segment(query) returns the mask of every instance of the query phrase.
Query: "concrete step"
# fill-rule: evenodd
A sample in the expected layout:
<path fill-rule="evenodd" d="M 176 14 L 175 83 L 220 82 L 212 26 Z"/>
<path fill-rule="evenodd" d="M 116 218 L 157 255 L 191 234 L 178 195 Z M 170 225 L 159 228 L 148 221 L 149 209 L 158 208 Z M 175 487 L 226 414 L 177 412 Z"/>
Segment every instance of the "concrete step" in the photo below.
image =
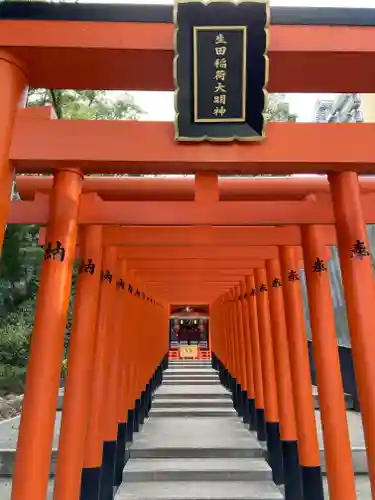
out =
<path fill-rule="evenodd" d="M 214 377 L 219 378 L 219 374 L 215 371 L 211 369 L 206 369 L 203 373 L 201 372 L 202 371 L 198 372 L 192 370 L 188 370 L 184 371 L 185 370 L 171 371 L 167 370 L 163 375 L 163 381 L 165 377 L 181 377 L 188 378 L 186 377 L 194 378 L 201 377 L 205 378 L 210 377 Z"/>
<path fill-rule="evenodd" d="M 216 375 L 207 375 L 203 376 L 199 375 L 199 376 L 190 375 L 186 376 L 182 375 L 167 375 L 163 377 L 163 383 L 172 381 L 175 382 L 182 382 L 189 381 L 198 382 L 196 381 L 205 382 L 218 382 L 220 383 L 219 377 Z"/>
<path fill-rule="evenodd" d="M 11 477 L 7 478 L 0 478 L 0 499 L 3 500 L 9 500 L 11 499 L 11 495 L 12 479 Z M 50 480 L 48 484 L 48 488 L 46 497 L 43 497 L 43 499 L 48 500 L 52 500 L 53 498 L 53 488 L 54 484 L 53 480 Z M 32 500 L 31 497 L 28 497 L 27 500 Z"/>
<path fill-rule="evenodd" d="M 14 464 L 20 423 L 20 415 L 11 419 L 0 422 L 0 476 L 7 477 L 13 475 Z M 55 469 L 60 427 L 62 414 L 59 410 L 56 415 L 55 425 L 52 446 L 52 452 L 50 470 L 51 475 L 55 474 Z M 4 499 L 0 495 L 0 500 Z"/>
<path fill-rule="evenodd" d="M 133 444 L 129 450 L 131 458 L 256 458 L 263 456 L 263 451 L 256 439 L 244 427 L 240 425 L 237 416 L 209 419 L 204 417 L 198 418 L 165 417 L 161 418 L 152 417 L 148 420 L 143 429 L 135 438 Z"/>
<path fill-rule="evenodd" d="M 352 444 L 351 448 L 353 467 L 355 475 L 359 477 L 363 476 L 367 476 L 368 472 L 368 467 L 366 451 L 364 446 L 353 446 Z M 323 475 L 326 476 L 327 473 L 325 460 L 324 449 L 323 445 L 320 443 L 319 451 L 320 455 L 321 470 Z M 261 442 L 260 444 L 263 450 L 265 459 L 267 456 L 267 448 L 265 442 Z M 251 432 L 255 438 L 256 433 Z M 319 440 L 321 441 L 321 437 L 318 433 Z M 244 427 L 247 428 L 247 425 Z M 368 497 L 370 500 L 371 497 Z M 367 497 L 363 497 L 367 499 Z"/>
<path fill-rule="evenodd" d="M 283 495 L 271 481 L 265 482 L 241 482 L 237 481 L 225 482 L 181 482 L 173 481 L 161 482 L 136 482 L 122 483 L 115 497 L 115 500 L 283 500 Z"/>
<path fill-rule="evenodd" d="M 195 366 L 205 366 L 207 365 L 212 366 L 212 361 L 209 359 L 194 359 L 190 360 L 186 359 L 174 359 L 176 360 L 171 360 L 168 362 L 168 366 L 188 365 Z"/>
<path fill-rule="evenodd" d="M 130 481 L 136 481 L 140 482 L 151 481 L 263 481 L 272 480 L 272 473 L 270 467 L 264 459 L 254 458 L 188 458 L 154 459 L 135 459 L 129 460 L 124 470 L 123 478 L 125 482 Z"/>
<path fill-rule="evenodd" d="M 371 488 L 369 478 L 367 475 L 360 475 L 355 478 L 357 496 L 357 500 L 371 500 L 372 497 L 371 492 Z M 11 487 L 12 483 L 11 478 L 0 478 L 0 500 L 10 500 L 11 496 Z M 47 495 L 46 500 L 52 500 L 53 496 L 53 480 L 50 480 L 49 483 Z M 329 500 L 329 496 L 327 478 L 324 478 L 324 489 L 325 499 Z M 137 500 L 137 497 L 132 496 L 131 500 Z M 120 498 L 116 495 L 115 498 L 117 500 Z M 124 497 L 126 498 L 122 500 L 129 500 L 131 499 Z M 120 493 L 123 494 L 124 490 Z"/>
<path fill-rule="evenodd" d="M 188 458 L 228 458 L 245 458 L 264 457 L 264 453 L 262 449 L 254 449 L 243 447 L 231 448 L 233 447 L 218 447 L 212 448 L 211 446 L 198 448 L 180 447 L 153 447 L 145 445 L 141 448 L 132 448 L 129 455 L 133 458 L 161 458 L 166 459 L 170 458 L 174 459 L 183 457 Z"/>
<path fill-rule="evenodd" d="M 351 411 L 354 407 L 353 399 L 352 395 L 345 393 L 344 396 L 346 409 Z M 313 386 L 313 394 L 315 410 L 320 408 L 319 403 L 318 388 L 315 386 Z"/>
<path fill-rule="evenodd" d="M 212 401 L 217 400 L 230 401 L 232 406 L 232 399 L 230 394 L 210 393 L 211 392 L 203 393 L 189 393 L 177 392 L 175 393 L 169 393 L 157 394 L 153 396 L 153 404 L 160 399 L 167 400 L 172 400 L 177 399 L 182 400 L 186 399 L 203 400 L 208 399 Z M 178 387 L 172 386 L 168 386 L 166 387 L 174 389 Z M 199 388 L 205 388 L 205 386 L 199 386 Z"/>
<path fill-rule="evenodd" d="M 180 359 L 178 360 L 169 360 L 168 365 L 181 364 L 187 364 L 200 365 L 204 365 L 208 364 L 208 365 L 212 366 L 212 360 L 202 360 L 204 359 L 198 360 L 188 360 Z"/>
<path fill-rule="evenodd" d="M 177 369 L 181 370 L 190 369 L 213 370 L 213 368 L 210 363 L 196 363 L 190 362 L 192 363 L 186 362 L 175 362 L 173 363 L 169 363 L 168 367 L 166 371 L 172 369 Z"/>
<path fill-rule="evenodd" d="M 163 380 L 163 385 L 221 385 L 219 379 L 202 379 L 197 379 L 187 378 L 183 380 L 175 380 L 171 379 Z"/>
<path fill-rule="evenodd" d="M 205 375 L 209 373 L 218 375 L 217 371 L 210 367 L 205 368 L 205 367 L 196 368 L 192 368 L 188 367 L 189 368 L 169 368 L 164 372 L 164 376 L 168 374 L 181 375 L 185 375 L 189 374 L 194 375 Z"/>
<path fill-rule="evenodd" d="M 196 399 L 200 398 L 207 399 L 205 398 L 213 399 L 222 398 L 231 399 L 230 393 L 221 385 L 209 385 L 205 384 L 199 385 L 172 385 L 174 384 L 166 385 L 164 384 L 158 388 L 154 395 L 154 399 L 161 398 L 176 398 L 180 399 L 185 398 Z"/>
<path fill-rule="evenodd" d="M 195 398 L 156 398 L 153 403 L 152 408 L 186 408 L 184 407 L 193 408 L 232 408 L 233 406 L 231 399 L 225 398 L 216 398 L 211 399 Z"/>
<path fill-rule="evenodd" d="M 205 407 L 193 407 L 171 408 L 166 407 L 162 408 L 157 408 L 153 407 L 150 411 L 149 416 L 152 417 L 186 417 L 228 417 L 237 415 L 234 408 L 225 408 L 219 407 L 215 408 Z"/>
<path fill-rule="evenodd" d="M 352 457 L 354 472 L 357 475 L 368 475 L 368 467 L 366 451 L 364 447 L 353 447 L 352 445 L 351 449 Z M 324 452 L 324 448 L 320 447 L 320 451 L 321 469 L 324 476 L 327 472 L 326 468 Z M 371 499 L 371 497 L 368 498 Z"/>
<path fill-rule="evenodd" d="M 0 477 L 11 478 L 13 474 L 14 470 L 15 461 L 16 453 L 16 447 L 12 448 L 4 448 L 0 449 Z M 50 477 L 55 475 L 57 456 L 57 449 L 53 449 L 51 454 L 50 471 Z M 2 496 L 0 496 L 0 500 L 4 500 Z"/>
<path fill-rule="evenodd" d="M 208 378 L 212 378 L 219 379 L 219 375 L 215 372 L 207 369 L 206 373 L 198 373 L 190 372 L 190 371 L 185 373 L 181 372 L 177 373 L 171 372 L 166 371 L 164 375 L 163 376 L 163 380 L 170 378 L 176 379 L 181 378 L 183 379 L 188 378 L 196 379 L 197 378 L 205 379 Z"/>
<path fill-rule="evenodd" d="M 348 424 L 351 446 L 354 470 L 356 474 L 368 474 L 368 468 L 364 437 L 361 414 L 353 411 L 347 411 L 346 416 Z M 324 446 L 320 411 L 315 411 L 315 415 L 318 437 L 322 467 L 322 470 L 325 472 Z"/>
<path fill-rule="evenodd" d="M 177 361 L 173 363 L 169 363 L 167 370 L 192 370 L 190 369 L 199 370 L 197 369 L 204 370 L 213 370 L 211 363 L 190 363 L 186 361 L 184 362 L 177 362 Z"/>
<path fill-rule="evenodd" d="M 357 500 L 371 500 L 372 498 L 371 487 L 370 483 L 369 476 L 365 475 L 356 476 L 355 480 L 355 484 L 357 496 Z M 330 496 L 329 495 L 327 478 L 325 476 L 323 484 L 325 499 L 329 500 Z"/>

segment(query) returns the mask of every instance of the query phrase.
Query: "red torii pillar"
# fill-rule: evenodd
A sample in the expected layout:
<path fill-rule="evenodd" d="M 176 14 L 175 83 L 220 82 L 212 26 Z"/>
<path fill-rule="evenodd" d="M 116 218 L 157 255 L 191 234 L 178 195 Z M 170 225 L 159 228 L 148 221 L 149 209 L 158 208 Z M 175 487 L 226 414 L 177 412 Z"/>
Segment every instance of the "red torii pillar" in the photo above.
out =
<path fill-rule="evenodd" d="M 329 173 L 329 177 L 336 220 L 337 239 L 348 319 L 353 359 L 364 431 L 371 488 L 375 493 L 375 364 L 373 358 L 375 350 L 375 337 L 373 333 L 375 322 L 375 291 L 373 271 L 368 248 L 368 238 L 361 203 L 358 175 L 356 172 Z"/>
<path fill-rule="evenodd" d="M 2 248 L 10 201 L 11 191 L 13 180 L 13 169 L 9 160 L 9 154 L 14 124 L 18 105 L 22 96 L 22 93 L 27 85 L 26 80 L 25 69 L 21 63 L 15 59 L 12 55 L 1 49 L 0 50 L 0 149 L 0 249 Z"/>

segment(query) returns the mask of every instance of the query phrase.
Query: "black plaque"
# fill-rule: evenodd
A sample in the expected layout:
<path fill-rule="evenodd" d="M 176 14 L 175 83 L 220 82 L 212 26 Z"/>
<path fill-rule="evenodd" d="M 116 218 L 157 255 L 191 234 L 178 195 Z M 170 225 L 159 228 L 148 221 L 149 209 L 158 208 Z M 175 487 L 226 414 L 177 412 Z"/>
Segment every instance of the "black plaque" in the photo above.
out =
<path fill-rule="evenodd" d="M 268 59 L 267 55 L 268 41 L 269 8 L 268 0 L 246 0 L 238 3 L 217 0 L 206 3 L 195 0 L 177 0 L 175 11 L 176 44 L 175 49 L 175 68 L 176 141 L 195 141 L 212 140 L 221 141 L 236 140 L 251 141 L 260 140 L 265 137 L 263 112 L 266 104 L 266 88 L 268 77 Z"/>
<path fill-rule="evenodd" d="M 246 41 L 247 26 L 235 26 L 233 27 L 194 27 L 194 122 L 199 123 L 217 123 L 246 122 L 246 55 L 247 45 Z"/>

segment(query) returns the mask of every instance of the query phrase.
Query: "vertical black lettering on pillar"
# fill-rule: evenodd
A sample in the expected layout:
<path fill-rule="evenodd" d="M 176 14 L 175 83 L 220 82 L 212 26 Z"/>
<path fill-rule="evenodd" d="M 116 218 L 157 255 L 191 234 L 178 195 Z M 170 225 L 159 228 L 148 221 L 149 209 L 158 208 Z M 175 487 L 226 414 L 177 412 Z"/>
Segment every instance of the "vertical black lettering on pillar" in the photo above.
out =
<path fill-rule="evenodd" d="M 54 247 L 52 242 L 47 242 L 46 245 L 42 246 L 43 251 L 44 255 L 44 260 L 59 260 L 60 262 L 64 262 L 65 258 L 66 251 L 61 241 L 57 240 Z"/>

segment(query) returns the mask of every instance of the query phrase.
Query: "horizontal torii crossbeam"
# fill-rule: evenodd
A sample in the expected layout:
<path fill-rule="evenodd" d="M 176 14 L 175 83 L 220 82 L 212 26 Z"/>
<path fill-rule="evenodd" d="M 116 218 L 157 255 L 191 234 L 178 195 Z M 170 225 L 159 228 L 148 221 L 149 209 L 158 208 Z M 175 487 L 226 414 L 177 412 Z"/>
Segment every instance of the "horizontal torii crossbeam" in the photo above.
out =
<path fill-rule="evenodd" d="M 29 69 L 29 82 L 32 87 L 60 88 L 173 91 L 173 46 L 174 28 L 172 22 L 109 22 L 81 21 L 82 14 L 75 19 L 61 21 L 55 12 L 55 20 L 38 20 L 37 14 L 33 20 L 1 19 L 0 45 L 8 48 L 12 55 L 23 60 Z M 286 25 L 270 25 L 270 77 L 268 90 L 272 92 L 351 92 L 354 88 L 357 92 L 370 93 L 374 91 L 375 71 L 375 26 L 330 26 L 336 18 L 341 16 L 341 9 L 337 9 L 327 18 L 322 8 L 316 17 L 319 26 L 297 25 L 298 14 Z M 371 14 L 364 9 L 362 15 L 357 18 L 367 22 Z M 157 15 L 157 9 L 165 6 L 154 6 L 154 12 L 150 17 Z"/>
<path fill-rule="evenodd" d="M 205 202 L 184 202 L 104 201 L 94 194 L 82 195 L 79 213 L 79 224 L 125 225 L 153 225 L 190 226 L 236 226 L 298 224 L 334 224 L 335 220 L 331 202 L 329 198 L 304 201 Z M 33 201 L 12 200 L 8 223 L 16 224 L 24 223 L 46 225 L 49 215 L 49 197 L 45 194 L 38 194 Z M 375 223 L 375 194 L 365 194 L 361 198 L 365 220 L 367 224 Z"/>
<path fill-rule="evenodd" d="M 233 257 L 237 259 L 251 259 L 259 256 L 258 251 L 259 246 L 261 252 L 272 252 L 276 250 L 276 246 L 286 245 L 291 246 L 300 246 L 302 242 L 300 226 L 291 225 L 275 227 L 266 226 L 250 227 L 204 227 L 144 226 L 111 227 L 107 226 L 102 227 L 104 245 L 123 247 L 127 257 L 145 259 L 149 258 L 150 253 L 148 249 L 158 249 L 153 254 L 153 259 L 186 258 L 206 258 L 210 253 L 220 259 L 225 259 Z M 319 226 L 319 232 L 323 242 L 328 246 L 336 244 L 335 228 L 331 225 Z M 40 233 L 40 243 L 43 244 L 45 240 L 45 228 L 41 228 Z M 80 235 L 78 235 L 77 244 L 80 245 Z M 269 255 L 265 253 L 265 259 Z"/>
<path fill-rule="evenodd" d="M 268 123 L 267 141 L 259 144 L 223 143 L 182 144 L 174 142 L 174 127 L 172 123 L 162 122 L 58 120 L 47 119 L 51 112 L 47 109 L 41 112 L 33 109 L 20 110 L 15 125 L 10 154 L 10 158 L 18 173 L 48 173 L 56 168 L 78 168 L 85 173 L 190 173 L 210 170 L 218 173 L 267 174 L 282 175 L 294 173 L 326 173 L 330 171 L 354 170 L 360 173 L 373 172 L 375 165 L 375 152 L 371 146 L 375 131 L 375 124 L 337 123 Z"/>
<path fill-rule="evenodd" d="M 192 201 L 197 199 L 197 191 L 200 187 L 196 176 L 174 177 L 165 176 L 157 177 L 132 177 L 90 176 L 84 178 L 82 189 L 83 194 L 94 192 L 104 201 Z M 330 189 L 328 181 L 324 176 L 311 176 L 303 177 L 298 176 L 290 177 L 217 177 L 216 195 L 220 201 L 294 201 L 303 200 L 312 195 L 330 194 Z M 53 176 L 27 176 L 17 175 L 16 180 L 16 188 L 22 200 L 30 201 L 34 199 L 36 193 L 47 193 L 51 190 L 53 183 Z M 359 176 L 359 182 L 362 195 L 375 192 L 375 178 Z M 210 179 L 216 180 L 214 174 L 204 174 Z M 206 198 L 204 192 L 202 199 Z"/>
<path fill-rule="evenodd" d="M 327 260 L 330 244 L 338 245 L 355 372 L 363 421 L 371 487 L 375 491 L 375 335 L 375 293 L 373 271 L 365 222 L 375 222 L 375 197 L 370 180 L 358 181 L 358 174 L 375 172 L 375 124 L 271 123 L 262 144 L 177 144 L 173 123 L 56 120 L 49 108 L 20 110 L 27 86 L 55 89 L 173 90 L 174 26 L 160 14 L 164 7 L 143 6 L 149 14 L 145 21 L 138 6 L 103 8 L 107 18 L 91 17 L 94 6 L 3 3 L 0 8 L 0 238 L 7 222 L 42 224 L 43 261 L 13 481 L 12 500 L 44 500 L 47 493 L 56 406 L 73 265 L 78 255 L 79 263 L 64 406 L 53 496 L 61 500 L 87 499 L 112 497 L 114 484 L 121 484 L 127 438 L 143 423 L 167 360 L 170 303 L 209 304 L 214 365 L 232 393 L 236 408 L 251 409 L 259 435 L 268 440 L 268 457 L 274 481 L 300 488 L 302 471 L 303 498 L 324 498 L 309 369 L 299 269 L 303 258 L 318 384 L 330 500 L 355 500 L 356 492 L 340 371 Z M 310 22 L 297 26 L 301 18 L 287 10 L 270 29 L 270 92 L 375 92 L 375 21 L 373 11 L 309 9 Z M 83 181 L 84 173 L 194 173 L 197 178 L 154 186 L 147 181 L 129 181 L 130 190 L 122 192 L 123 180 L 100 187 L 97 179 Z M 235 182 L 216 178 L 220 174 L 328 173 L 328 178 L 305 184 L 247 181 L 239 188 Z M 18 182 L 34 184 L 22 200 L 9 202 L 14 173 L 54 173 L 53 188 L 48 179 Z M 262 121 L 264 68 L 253 78 L 244 65 L 243 70 L 250 85 L 262 72 L 258 118 Z M 268 19 L 266 0 L 255 0 L 262 9 L 263 21 Z M 256 107 L 253 99 L 241 119 L 248 119 Z M 264 64 L 265 35 L 259 53 Z M 189 123 L 191 110 L 182 99 Z M 286 454 L 274 460 L 276 448 Z M 256 53 L 249 50 L 252 68 Z"/>

